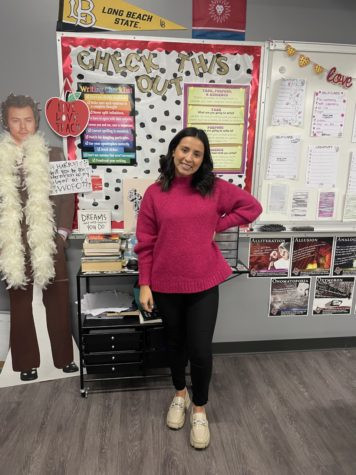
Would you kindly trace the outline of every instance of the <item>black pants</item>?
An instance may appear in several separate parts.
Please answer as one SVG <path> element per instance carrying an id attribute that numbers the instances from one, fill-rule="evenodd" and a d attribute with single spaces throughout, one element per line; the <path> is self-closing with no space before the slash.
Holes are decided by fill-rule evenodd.
<path id="1" fill-rule="evenodd" d="M 186 387 L 185 374 L 185 368 L 189 358 L 190 362 L 193 395 L 193 403 L 198 406 L 206 405 L 208 398 L 208 393 L 212 370 L 212 340 L 217 316 L 219 296 L 219 288 L 217 286 L 202 292 L 190 294 L 169 294 L 153 292 L 154 300 L 163 316 L 163 322 L 165 330 L 173 383 L 177 391 Z"/>

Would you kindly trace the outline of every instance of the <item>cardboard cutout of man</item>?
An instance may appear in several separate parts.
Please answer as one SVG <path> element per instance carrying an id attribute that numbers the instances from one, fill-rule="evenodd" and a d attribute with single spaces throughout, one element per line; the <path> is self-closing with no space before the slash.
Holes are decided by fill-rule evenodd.
<path id="1" fill-rule="evenodd" d="M 73 349 L 69 310 L 69 287 L 64 248 L 67 237 L 71 231 L 74 211 L 74 195 L 69 194 L 50 197 L 50 184 L 49 161 L 64 160 L 63 154 L 60 148 L 49 148 L 38 130 L 40 114 L 37 105 L 30 96 L 10 94 L 1 106 L 4 133 L 0 135 L 0 270 L 7 285 L 10 299 L 10 342 L 13 370 L 20 373 L 20 379 L 26 381 L 38 378 L 37 369 L 40 365 L 40 355 L 32 310 L 33 284 L 39 285 L 43 290 L 43 302 L 46 309 L 47 325 L 51 346 L 54 365 L 67 373 L 79 371 L 73 360 Z"/>

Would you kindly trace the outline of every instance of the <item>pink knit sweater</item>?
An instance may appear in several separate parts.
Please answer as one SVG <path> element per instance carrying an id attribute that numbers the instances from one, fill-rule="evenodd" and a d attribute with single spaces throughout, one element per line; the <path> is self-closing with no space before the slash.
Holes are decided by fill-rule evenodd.
<path id="1" fill-rule="evenodd" d="M 139 285 L 149 285 L 153 291 L 165 293 L 193 293 L 202 291 L 219 284 L 231 274 L 231 268 L 224 259 L 217 245 L 213 240 L 214 232 L 221 232 L 229 228 L 252 222 L 263 211 L 258 201 L 247 192 L 221 179 L 216 178 L 213 193 L 203 198 L 191 185 L 191 177 L 176 177 L 169 191 L 163 192 L 159 184 L 155 183 L 148 188 L 141 203 L 137 226 L 137 237 L 138 243 L 135 247 L 139 262 Z"/>

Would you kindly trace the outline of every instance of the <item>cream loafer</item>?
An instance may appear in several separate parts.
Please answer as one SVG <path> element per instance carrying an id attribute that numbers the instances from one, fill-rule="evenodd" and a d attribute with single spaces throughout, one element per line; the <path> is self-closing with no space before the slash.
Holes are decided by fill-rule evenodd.
<path id="1" fill-rule="evenodd" d="M 185 413 L 188 409 L 190 405 L 190 398 L 187 390 L 185 397 L 174 397 L 168 411 L 166 420 L 167 426 L 173 429 L 179 429 L 184 426 L 185 418 Z"/>
<path id="2" fill-rule="evenodd" d="M 195 413 L 194 414 L 192 410 L 190 419 L 191 425 L 190 442 L 193 447 L 197 449 L 205 449 L 209 445 L 210 441 L 210 434 L 208 421 L 205 413 Z"/>

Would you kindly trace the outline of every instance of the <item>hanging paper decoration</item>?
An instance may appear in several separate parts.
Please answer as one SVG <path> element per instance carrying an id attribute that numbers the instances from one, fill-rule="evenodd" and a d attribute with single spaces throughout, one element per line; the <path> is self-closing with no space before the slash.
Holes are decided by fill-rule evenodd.
<path id="1" fill-rule="evenodd" d="M 310 64 L 310 58 L 302 54 L 299 57 L 299 61 L 298 59 L 299 65 L 300 67 L 304 67 Z"/>
<path id="2" fill-rule="evenodd" d="M 300 67 L 305 67 L 309 65 L 312 65 L 314 72 L 319 75 L 326 72 L 326 80 L 330 83 L 340 86 L 344 88 L 349 88 L 353 85 L 352 80 L 352 76 L 350 76 L 339 73 L 335 67 L 330 68 L 330 69 L 315 62 L 309 57 L 304 54 L 300 53 L 298 59 L 298 63 Z M 285 49 L 286 52 L 289 57 L 296 55 L 297 51 L 291 44 L 286 44 Z"/>
<path id="3" fill-rule="evenodd" d="M 294 56 L 296 53 L 296 49 L 290 45 L 288 45 L 290 44 L 286 45 L 286 49 L 288 56 Z"/>
<path id="4" fill-rule="evenodd" d="M 328 72 L 327 76 L 327 80 L 328 82 L 340 85 L 345 88 L 349 88 L 353 85 L 352 82 L 352 77 L 341 74 L 337 71 L 336 67 L 332 67 Z"/>
<path id="5" fill-rule="evenodd" d="M 324 68 L 318 64 L 314 64 L 314 71 L 318 74 L 322 74 L 320 73 L 324 72 Z"/>
<path id="6" fill-rule="evenodd" d="M 78 92 L 73 92 L 68 79 L 63 85 L 60 95 L 62 97 L 64 86 L 67 82 L 71 90 L 71 94 L 69 92 L 67 101 L 63 100 L 59 97 L 53 97 L 47 100 L 45 107 L 45 114 L 48 124 L 55 133 L 62 137 L 77 137 L 85 130 L 88 124 L 90 113 L 88 105 L 82 100 L 78 99 Z"/>

